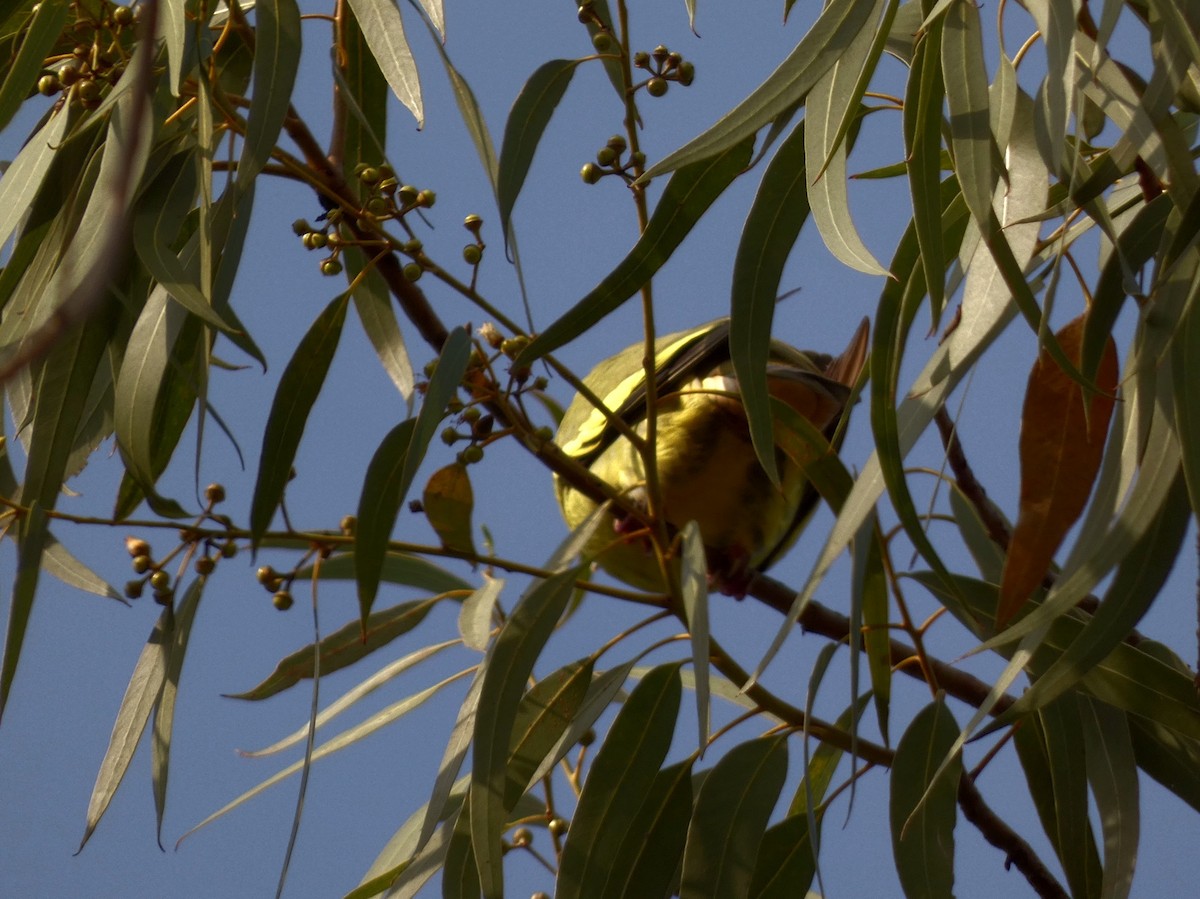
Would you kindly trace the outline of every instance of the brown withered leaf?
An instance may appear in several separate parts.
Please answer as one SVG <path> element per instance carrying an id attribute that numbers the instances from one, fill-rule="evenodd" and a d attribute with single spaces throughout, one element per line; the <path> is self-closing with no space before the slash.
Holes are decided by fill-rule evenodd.
<path id="1" fill-rule="evenodd" d="M 1088 407 L 1085 411 L 1084 389 L 1059 368 L 1044 349 L 1031 371 L 1024 403 L 1019 444 L 1021 483 L 1019 512 L 1002 574 L 996 624 L 1001 629 L 1019 612 L 1043 579 L 1067 532 L 1082 514 L 1097 475 L 1115 401 L 1114 396 L 1119 376 L 1115 343 L 1109 338 L 1098 367 Z M 1055 335 L 1066 356 L 1078 364 L 1086 316 L 1079 316 Z"/>
<path id="2" fill-rule="evenodd" d="M 457 461 L 440 469 L 432 475 L 424 491 L 422 502 L 427 518 L 439 537 L 443 548 L 475 554 L 472 536 L 473 491 L 465 465 Z"/>

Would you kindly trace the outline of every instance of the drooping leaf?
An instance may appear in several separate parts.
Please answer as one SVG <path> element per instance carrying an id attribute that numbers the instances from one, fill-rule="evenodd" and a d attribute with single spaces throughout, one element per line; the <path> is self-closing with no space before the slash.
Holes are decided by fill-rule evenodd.
<path id="1" fill-rule="evenodd" d="M 431 476 L 425 487 L 422 497 L 422 507 L 429 522 L 437 534 L 443 548 L 476 555 L 473 539 L 472 514 L 474 506 L 474 498 L 467 467 L 464 463 L 455 462 L 440 469 Z"/>
<path id="2" fill-rule="evenodd" d="M 1137 857 L 1140 832 L 1140 799 L 1138 774 L 1127 716 L 1107 705 L 1094 700 L 1083 700 L 1079 706 L 1082 728 L 1087 777 L 1097 807 L 1103 844 L 1102 895 L 1107 899 L 1126 899 L 1130 894 Z"/>
<path id="3" fill-rule="evenodd" d="M 255 6 L 255 41 L 253 63 L 253 90 L 246 125 L 246 134 L 237 170 L 237 186 L 244 191 L 265 166 L 275 146 L 289 108 L 299 64 L 302 44 L 300 12 L 296 0 L 259 0 Z"/>
<path id="4" fill-rule="evenodd" d="M 47 522 L 41 505 L 35 501 L 30 506 L 30 510 L 21 520 L 18 532 L 18 561 L 11 597 L 2 662 L 0 666 L 0 718 L 10 694 L 26 632 L 39 578 L 43 553 L 48 537 Z"/>
<path id="5" fill-rule="evenodd" d="M 507 768 L 505 796 L 505 809 L 512 810 L 532 783 L 532 778 L 544 760 L 552 751 L 580 709 L 592 681 L 593 662 L 585 659 L 566 665 L 536 683 L 523 697 L 513 724 L 512 744 Z"/>
<path id="6" fill-rule="evenodd" d="M 657 773 L 634 820 L 613 857 L 611 869 L 615 876 L 610 876 L 607 887 L 613 896 L 633 897 L 640 895 L 664 896 L 669 894 L 676 877 L 682 857 L 693 806 L 693 767 L 691 759 L 667 767 Z M 628 872 L 623 879 L 620 872 Z"/>
<path id="7" fill-rule="evenodd" d="M 361 616 L 365 622 L 375 600 L 384 558 L 400 507 L 424 458 L 430 442 L 461 382 L 472 351 L 471 338 L 464 328 L 455 328 L 447 338 L 416 418 L 403 421 L 386 435 L 368 465 L 358 508 L 355 550 L 357 589 Z"/>
<path id="8" fill-rule="evenodd" d="M 768 358 L 774 312 L 784 267 L 810 211 L 805 163 L 805 123 L 803 119 L 780 145 L 765 172 L 743 227 L 735 259 L 731 292 L 729 345 L 753 444 L 760 462 L 771 481 L 778 482 L 773 433 L 773 420 L 764 359 Z"/>
<path id="9" fill-rule="evenodd" d="M 459 616 L 459 631 L 466 646 L 481 652 L 485 650 L 492 628 L 497 601 L 506 582 L 502 579 L 493 577 L 486 570 L 483 574 L 483 583 L 468 596 L 463 601 Z"/>
<path id="10" fill-rule="evenodd" d="M 480 884 L 486 897 L 498 897 L 504 892 L 500 839 L 506 816 L 504 803 L 507 765 L 515 718 L 528 676 L 572 595 L 579 568 L 569 568 L 536 583 L 522 597 L 499 635 L 485 664 L 485 671 L 475 723 L 471 797 L 471 842 L 478 866 Z"/>
<path id="11" fill-rule="evenodd" d="M 894 857 L 905 895 L 911 899 L 934 899 L 953 896 L 954 830 L 957 818 L 956 796 L 962 768 L 961 756 L 957 755 L 939 776 L 934 776 L 958 736 L 958 726 L 940 698 L 928 705 L 914 718 L 898 744 L 891 774 L 890 816 Z"/>
<path id="12" fill-rule="evenodd" d="M 506 122 L 499 160 L 498 177 L 498 201 L 502 231 L 507 237 L 512 211 L 527 175 L 537 148 L 553 114 L 571 81 L 579 61 L 558 59 L 543 64 L 530 77 L 515 100 Z"/>
<path id="13" fill-rule="evenodd" d="M 1111 340 L 1096 373 L 1096 389 L 1089 397 L 1043 350 L 1030 375 L 1023 409 L 1020 445 L 1021 475 L 1020 510 L 1003 571 L 996 623 L 1001 628 L 1018 612 L 1043 579 L 1055 553 L 1084 508 L 1098 472 L 1114 404 L 1118 375 L 1115 344 Z M 1085 320 L 1080 316 L 1058 332 L 1057 340 L 1072 360 L 1078 362 Z"/>
<path id="14" fill-rule="evenodd" d="M 608 881 L 621 882 L 627 872 L 614 870 L 612 863 L 654 782 L 671 743 L 681 698 L 678 663 L 659 666 L 642 679 L 624 704 L 594 760 L 587 777 L 564 849 L 556 883 L 556 895 L 565 899 L 609 896 Z"/>
<path id="15" fill-rule="evenodd" d="M 696 800 L 684 853 L 679 899 L 723 899 L 747 895 L 752 884 L 756 861 L 770 814 L 776 803 L 786 775 L 788 758 L 786 736 L 771 736 L 743 743 L 730 750 L 710 772 Z"/>
<path id="16" fill-rule="evenodd" d="M 424 125 L 424 109 L 417 67 L 406 36 L 400 11 L 394 0 L 350 0 L 350 6 L 358 21 L 363 36 L 383 75 L 396 97 L 415 117 L 418 129 Z"/>
<path id="17" fill-rule="evenodd" d="M 340 338 L 349 299 L 344 293 L 331 301 L 313 323 L 298 345 L 282 375 L 265 428 L 258 473 L 251 505 L 250 528 L 255 548 L 259 545 L 283 497 L 284 490 L 291 475 L 292 465 L 311 410 L 323 385 Z"/>
<path id="18" fill-rule="evenodd" d="M 85 830 L 79 849 L 85 845 L 109 806 L 128 770 L 151 714 L 157 702 L 166 676 L 171 644 L 175 634 L 174 610 L 168 605 L 161 614 L 135 666 L 116 718 L 111 736 L 94 785 L 86 816 Z"/>
<path id="19" fill-rule="evenodd" d="M 692 658 L 699 733 L 698 750 L 702 754 L 709 740 L 711 708 L 709 680 L 710 662 L 710 641 L 706 554 L 699 528 L 695 521 L 688 521 L 682 532 L 682 559 L 680 575 L 680 591 L 692 648 Z"/>

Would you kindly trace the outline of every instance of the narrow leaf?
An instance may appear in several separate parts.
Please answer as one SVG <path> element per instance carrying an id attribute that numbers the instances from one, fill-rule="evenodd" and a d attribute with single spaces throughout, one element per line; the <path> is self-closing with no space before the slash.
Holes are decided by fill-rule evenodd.
<path id="1" fill-rule="evenodd" d="M 288 111 L 299 66 L 302 43 L 300 13 L 296 0 L 259 0 L 255 6 L 256 23 L 253 68 L 253 90 L 242 152 L 237 171 L 237 186 L 244 191 L 263 169 L 274 149 Z"/>
<path id="2" fill-rule="evenodd" d="M 282 375 L 265 428 L 258 474 L 251 506 L 250 528 L 255 548 L 259 545 L 283 497 L 284 490 L 291 475 L 292 465 L 311 410 L 323 385 L 340 338 L 349 298 L 342 294 L 333 300 L 317 318 L 301 340 Z"/>
<path id="3" fill-rule="evenodd" d="M 901 883 L 908 899 L 930 899 L 953 896 L 954 829 L 957 817 L 956 794 L 962 767 L 961 756 L 956 754 L 951 764 L 934 780 L 935 774 L 958 736 L 958 727 L 940 699 L 925 707 L 912 721 L 898 745 L 891 775 L 890 813 L 894 854 Z"/>
<path id="4" fill-rule="evenodd" d="M 358 20 L 363 36 L 388 84 L 397 98 L 415 117 L 418 130 L 424 125 L 423 101 L 416 64 L 406 36 L 400 11 L 394 0 L 350 0 L 350 6 Z"/>
<path id="5" fill-rule="evenodd" d="M 784 735 L 757 739 L 735 746 L 720 760 L 707 777 L 696 801 L 684 855 L 679 899 L 729 899 L 748 895 L 753 879 L 756 861 L 770 814 L 776 803 L 787 772 L 787 743 Z"/>
<path id="6" fill-rule="evenodd" d="M 10 694 L 31 612 L 40 572 L 43 553 L 48 537 L 47 521 L 41 505 L 36 501 L 31 504 L 30 511 L 22 517 L 18 530 L 18 555 L 16 575 L 14 581 L 4 648 L 3 661 L 0 665 L 0 718 Z"/>
<path id="7" fill-rule="evenodd" d="M 508 234 L 512 211 L 526 178 L 538 145 L 553 114 L 571 81 L 579 61 L 558 59 L 546 63 L 538 68 L 525 84 L 515 101 L 506 122 L 499 160 L 497 194 L 502 232 Z"/>
<path id="8" fill-rule="evenodd" d="M 1089 396 L 1043 350 L 1030 375 L 1023 409 L 1020 443 L 1021 479 L 1020 509 L 1002 575 L 1000 600 L 996 622 L 1002 628 L 1021 608 L 1041 582 L 1059 546 L 1083 510 L 1099 470 L 1114 403 L 1118 377 L 1115 344 L 1110 340 L 1096 374 L 1096 390 Z M 1085 320 L 1080 316 L 1057 333 L 1057 340 L 1073 361 L 1078 363 Z"/>
<path id="9" fill-rule="evenodd" d="M 609 896 L 607 883 L 625 876 L 611 867 L 612 859 L 626 837 L 670 747 L 682 694 L 678 663 L 659 666 L 644 677 L 625 702 L 590 769 L 564 848 L 556 885 L 556 896 L 566 899 Z"/>
<path id="10" fill-rule="evenodd" d="M 471 795 L 469 805 L 471 812 L 471 843 L 477 860 L 480 883 L 485 897 L 499 897 L 503 892 L 502 856 L 500 838 L 505 822 L 504 801 L 507 765 L 514 721 L 526 683 L 536 661 L 572 595 L 579 568 L 570 568 L 533 585 L 520 600 L 496 641 L 486 665 L 475 724 Z"/>
<path id="11" fill-rule="evenodd" d="M 710 665 L 710 641 L 706 554 L 699 528 L 693 520 L 685 525 L 682 534 L 681 595 L 692 648 L 695 694 L 699 733 L 698 751 L 702 754 L 709 741 L 711 706 L 709 681 Z"/>

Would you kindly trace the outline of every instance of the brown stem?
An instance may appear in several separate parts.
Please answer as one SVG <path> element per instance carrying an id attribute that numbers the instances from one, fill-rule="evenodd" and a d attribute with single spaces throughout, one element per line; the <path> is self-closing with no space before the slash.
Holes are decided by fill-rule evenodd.
<path id="1" fill-rule="evenodd" d="M 1069 895 L 1047 868 L 1030 845 L 1001 819 L 986 803 L 971 777 L 964 773 L 960 778 L 957 800 L 966 820 L 973 824 L 990 844 L 1003 851 L 1006 856 L 1006 866 L 1015 866 L 1042 899 L 1066 899 Z"/>

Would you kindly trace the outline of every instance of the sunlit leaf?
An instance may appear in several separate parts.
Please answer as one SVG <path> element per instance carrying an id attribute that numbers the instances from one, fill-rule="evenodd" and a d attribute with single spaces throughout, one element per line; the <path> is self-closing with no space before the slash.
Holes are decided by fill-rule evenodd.
<path id="1" fill-rule="evenodd" d="M 698 751 L 702 753 L 708 742 L 711 711 L 709 681 L 710 659 L 710 642 L 706 554 L 699 528 L 694 521 L 688 521 L 682 532 L 682 559 L 680 576 L 681 584 L 680 590 L 689 634 L 691 639 L 695 694 L 699 733 Z"/>
<path id="2" fill-rule="evenodd" d="M 424 110 L 417 68 L 405 31 L 400 11 L 394 0 L 350 0 L 350 6 L 358 21 L 362 34 L 387 82 L 396 97 L 415 117 L 418 129 L 424 125 Z"/>
<path id="3" fill-rule="evenodd" d="M 1130 895 L 1138 849 L 1140 830 L 1139 779 L 1126 715 L 1096 700 L 1083 700 L 1079 707 L 1082 727 L 1087 776 L 1097 808 L 1103 842 L 1103 896 L 1107 899 L 1123 899 Z"/>
<path id="4" fill-rule="evenodd" d="M 483 575 L 483 583 L 464 599 L 459 616 L 459 631 L 466 646 L 481 652 L 485 649 L 491 632 L 498 599 L 505 584 L 504 579 L 494 578 L 485 571 Z"/>

